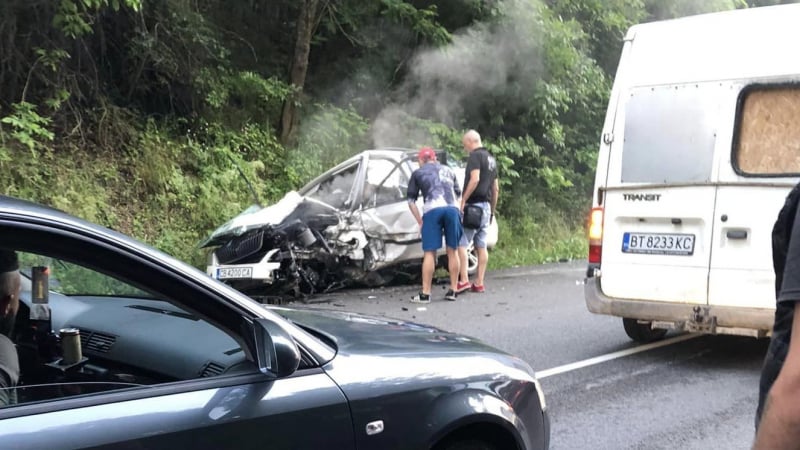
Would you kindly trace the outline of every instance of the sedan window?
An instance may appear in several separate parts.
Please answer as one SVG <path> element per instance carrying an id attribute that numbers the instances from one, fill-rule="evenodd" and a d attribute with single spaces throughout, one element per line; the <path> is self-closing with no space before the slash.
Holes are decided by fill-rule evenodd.
<path id="1" fill-rule="evenodd" d="M 366 179 L 362 196 L 362 203 L 364 207 L 369 208 L 406 200 L 406 192 L 408 184 L 408 177 L 404 170 L 404 164 L 395 160 L 387 159 L 372 158 L 369 161 L 366 174 Z"/>
<path id="2" fill-rule="evenodd" d="M 47 267 L 48 271 L 50 289 L 55 292 L 66 295 L 97 296 L 153 298 L 151 294 L 122 281 L 76 264 L 56 259 L 28 253 L 19 253 L 21 273 L 29 279 L 32 278 L 33 267 Z"/>
<path id="3" fill-rule="evenodd" d="M 353 165 L 331 175 L 330 177 L 323 180 L 315 186 L 311 187 L 306 195 L 311 198 L 318 200 L 338 209 L 342 209 L 347 206 L 347 202 L 358 172 L 358 165 Z"/>
<path id="4" fill-rule="evenodd" d="M 219 376 L 231 373 L 258 373 L 255 365 L 249 360 L 240 340 L 194 311 L 185 308 L 165 295 L 158 293 L 158 287 L 170 281 L 142 277 L 135 281 L 142 289 L 115 275 L 114 267 L 120 261 L 110 262 L 100 271 L 82 264 L 79 256 L 71 262 L 52 255 L 15 251 L 20 261 L 21 285 L 20 302 L 14 326 L 6 332 L 16 346 L 19 362 L 19 380 L 16 387 L 6 387 L 0 394 L 0 407 L 51 401 L 68 397 L 95 395 L 111 390 L 128 389 Z"/>

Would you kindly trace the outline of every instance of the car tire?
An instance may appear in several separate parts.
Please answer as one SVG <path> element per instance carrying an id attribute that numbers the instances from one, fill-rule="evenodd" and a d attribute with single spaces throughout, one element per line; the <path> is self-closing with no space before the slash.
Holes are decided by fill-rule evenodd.
<path id="1" fill-rule="evenodd" d="M 467 254 L 468 266 L 467 272 L 469 276 L 473 276 L 477 273 L 478 263 L 478 257 L 474 247 L 470 246 L 467 250 Z M 439 257 L 438 262 L 438 266 L 448 271 L 448 257 L 446 254 Z"/>
<path id="2" fill-rule="evenodd" d="M 467 271 L 470 276 L 477 274 L 478 264 L 478 257 L 477 252 L 474 246 L 472 244 L 467 250 L 468 271 Z"/>
<path id="3" fill-rule="evenodd" d="M 627 318 L 623 318 L 623 325 L 626 333 L 632 340 L 643 343 L 648 343 L 662 339 L 667 333 L 667 329 L 655 329 L 651 328 L 651 322 L 641 323 L 636 319 Z"/>
<path id="4" fill-rule="evenodd" d="M 440 450 L 498 450 L 498 446 L 480 439 L 472 438 L 465 438 L 465 439 L 454 441 L 443 446 Z"/>

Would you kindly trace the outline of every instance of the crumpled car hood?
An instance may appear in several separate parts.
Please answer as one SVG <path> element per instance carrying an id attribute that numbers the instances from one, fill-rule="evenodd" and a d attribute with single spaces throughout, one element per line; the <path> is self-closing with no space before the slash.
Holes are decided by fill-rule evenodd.
<path id="1" fill-rule="evenodd" d="M 309 201 L 332 208 L 318 201 L 302 196 L 296 191 L 289 191 L 279 202 L 261 209 L 258 205 L 253 205 L 215 230 L 203 241 L 199 244 L 200 248 L 223 244 L 231 238 L 242 235 L 249 230 L 267 225 L 277 225 L 281 223 L 305 201 Z"/>

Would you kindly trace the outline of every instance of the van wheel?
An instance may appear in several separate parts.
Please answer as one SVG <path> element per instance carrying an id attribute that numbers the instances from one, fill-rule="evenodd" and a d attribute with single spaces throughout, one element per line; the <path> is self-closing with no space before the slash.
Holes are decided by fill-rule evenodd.
<path id="1" fill-rule="evenodd" d="M 666 329 L 651 329 L 651 322 L 639 323 L 637 319 L 623 318 L 623 323 L 626 334 L 633 340 L 638 342 L 645 343 L 656 341 L 661 339 L 666 335 L 667 331 Z"/>

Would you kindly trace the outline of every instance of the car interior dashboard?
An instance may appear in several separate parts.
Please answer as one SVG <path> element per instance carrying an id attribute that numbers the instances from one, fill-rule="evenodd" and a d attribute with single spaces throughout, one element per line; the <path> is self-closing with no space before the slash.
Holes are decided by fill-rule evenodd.
<path id="1" fill-rule="evenodd" d="M 235 339 L 213 325 L 165 301 L 141 298 L 65 295 L 50 291 L 48 302 L 50 312 L 49 335 L 41 334 L 41 321 L 31 320 L 31 309 L 40 307 L 32 302 L 31 281 L 23 276 L 22 291 L 12 339 L 16 344 L 20 362 L 20 381 L 18 385 L 18 403 L 86 393 L 98 391 L 200 378 L 247 371 L 256 372 L 255 365 L 246 358 L 246 354 Z M 81 353 L 85 361 L 71 367 L 62 367 L 58 362 L 61 351 L 57 337 L 61 329 L 78 329 Z M 37 386 L 57 386 L 50 389 L 37 389 Z M 55 340 L 55 345 L 48 345 L 50 339 Z M 63 386 L 73 386 L 64 392 Z"/>

